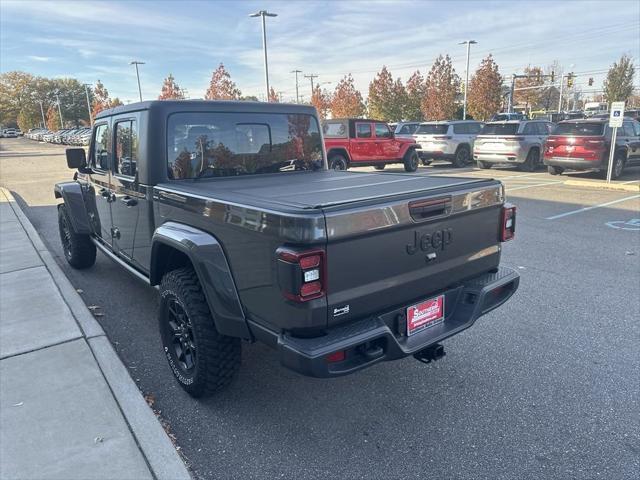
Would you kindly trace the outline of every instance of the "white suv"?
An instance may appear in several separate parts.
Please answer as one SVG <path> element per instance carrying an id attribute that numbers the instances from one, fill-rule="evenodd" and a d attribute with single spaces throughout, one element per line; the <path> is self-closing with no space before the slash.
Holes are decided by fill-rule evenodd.
<path id="1" fill-rule="evenodd" d="M 428 165 L 432 160 L 441 159 L 451 161 L 455 167 L 463 167 L 469 165 L 472 161 L 472 153 L 475 139 L 482 129 L 483 123 L 476 121 L 463 120 L 455 121 L 422 122 L 413 135 L 413 137 L 419 145 L 417 152 L 424 164 Z"/>

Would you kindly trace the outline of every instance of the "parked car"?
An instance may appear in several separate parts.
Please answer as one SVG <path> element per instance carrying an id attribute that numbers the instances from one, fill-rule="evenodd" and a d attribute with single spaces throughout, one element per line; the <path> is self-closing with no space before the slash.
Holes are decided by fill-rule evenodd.
<path id="1" fill-rule="evenodd" d="M 521 170 L 530 172 L 535 170 L 541 163 L 543 147 L 544 142 L 555 124 L 546 121 L 526 120 L 522 121 L 490 122 L 484 125 L 480 134 L 476 137 L 473 156 L 479 168 L 487 169 L 496 164 L 509 164 L 518 166 Z"/>
<path id="2" fill-rule="evenodd" d="M 363 119 L 334 119 L 323 122 L 323 131 L 330 170 L 345 170 L 350 167 L 365 166 L 373 166 L 380 171 L 388 164 L 403 163 L 406 172 L 415 172 L 418 167 L 419 159 L 416 150 L 417 146 L 413 138 L 396 137 L 385 122 Z"/>
<path id="3" fill-rule="evenodd" d="M 415 132 L 419 126 L 421 122 L 401 122 L 396 125 L 393 129 L 396 136 L 411 137 Z"/>
<path id="4" fill-rule="evenodd" d="M 20 136 L 24 136 L 24 133 L 19 129 L 15 129 L 15 131 L 16 135 L 20 137 Z"/>
<path id="5" fill-rule="evenodd" d="M 500 113 L 497 113 L 492 116 L 491 121 L 501 121 L 522 120 L 526 120 L 527 116 L 523 113 L 509 112 L 504 112 Z"/>
<path id="6" fill-rule="evenodd" d="M 196 101 L 155 101 L 130 104 L 98 113 L 88 157 L 83 148 L 67 148 L 67 162 L 76 180 L 55 185 L 62 253 L 72 268 L 89 268 L 95 261 L 97 248 L 133 275 L 159 290 L 158 318 L 164 354 L 178 383 L 192 396 L 205 396 L 228 385 L 240 367 L 242 341 L 263 343 L 277 350 L 281 365 L 312 377 L 336 377 L 410 355 L 425 363 L 443 357 L 441 341 L 472 326 L 478 318 L 506 302 L 518 289 L 519 273 L 500 265 L 501 243 L 513 238 L 516 224 L 515 207 L 505 203 L 503 185 L 495 179 L 440 178 L 417 175 L 328 171 L 316 109 L 310 106 L 272 103 Z"/>
<path id="7" fill-rule="evenodd" d="M 6 128 L 8 129 L 4 129 L 2 133 L 4 138 L 16 138 L 19 136 L 18 135 L 15 128 Z"/>
<path id="8" fill-rule="evenodd" d="M 609 163 L 612 135 L 612 130 L 608 125 L 608 119 L 598 118 L 591 118 L 582 120 L 573 120 L 560 122 L 545 143 L 544 154 L 544 163 L 548 168 L 548 172 L 553 175 L 561 174 L 565 169 L 578 170 L 589 170 L 594 169 L 601 172 L 602 176 L 606 177 Z M 618 178 L 622 173 L 625 167 L 640 164 L 640 123 L 630 118 L 625 117 L 622 128 L 618 128 L 612 170 L 612 179 Z"/>
<path id="9" fill-rule="evenodd" d="M 624 112 L 624 115 L 638 121 L 640 121 L 640 109 L 629 109 Z"/>
<path id="10" fill-rule="evenodd" d="M 418 145 L 417 153 L 425 165 L 436 159 L 451 161 L 455 167 L 464 167 L 473 162 L 472 154 L 475 138 L 480 133 L 483 123 L 469 120 L 454 121 L 425 122 L 420 124 L 413 136 Z"/>

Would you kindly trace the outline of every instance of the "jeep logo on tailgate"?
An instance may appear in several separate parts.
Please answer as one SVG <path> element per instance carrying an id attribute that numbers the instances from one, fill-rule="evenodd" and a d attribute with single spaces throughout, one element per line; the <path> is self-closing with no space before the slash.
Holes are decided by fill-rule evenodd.
<path id="1" fill-rule="evenodd" d="M 445 250 L 447 246 L 452 243 L 452 236 L 453 230 L 451 227 L 431 233 L 421 233 L 417 231 L 414 232 L 414 239 L 412 243 L 406 245 L 406 250 L 409 255 L 413 255 L 419 250 L 426 252 L 436 250 Z"/>

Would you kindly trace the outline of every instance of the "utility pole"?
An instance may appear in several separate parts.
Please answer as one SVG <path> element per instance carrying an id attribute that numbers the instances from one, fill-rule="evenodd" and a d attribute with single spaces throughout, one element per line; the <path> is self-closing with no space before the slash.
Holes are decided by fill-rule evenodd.
<path id="1" fill-rule="evenodd" d="M 298 74 L 303 72 L 300 70 L 296 69 L 290 72 L 295 74 L 296 96 L 296 103 L 300 103 L 299 98 L 299 91 Z"/>
<path id="2" fill-rule="evenodd" d="M 142 101 L 142 97 L 140 80 L 139 73 L 138 65 L 144 65 L 145 63 L 146 62 L 136 61 L 132 61 L 131 60 L 130 65 L 135 65 L 135 67 L 137 79 L 139 94 L 139 100 Z"/>
<path id="3" fill-rule="evenodd" d="M 458 43 L 461 45 L 467 44 L 466 63 L 466 76 L 464 92 L 463 111 L 463 120 L 466 120 L 467 97 L 469 77 L 470 50 L 471 44 L 477 44 L 476 40 L 469 40 Z"/>
<path id="4" fill-rule="evenodd" d="M 311 94 L 313 94 L 314 86 L 314 78 L 318 78 L 318 75 L 316 74 L 310 74 L 308 75 L 304 75 L 304 78 L 308 78 L 310 79 L 311 87 Z"/>
<path id="5" fill-rule="evenodd" d="M 559 99 L 557 112 L 560 113 L 562 108 L 563 87 L 564 85 L 564 76 L 563 72 L 560 76 L 560 84 Z"/>
<path id="6" fill-rule="evenodd" d="M 39 102 L 42 118 L 43 124 L 43 128 L 46 128 L 46 123 L 45 116 L 43 108 L 43 104 L 41 100 L 38 100 L 38 104 Z"/>
<path id="7" fill-rule="evenodd" d="M 513 73 L 512 78 L 511 86 L 509 95 L 507 113 L 511 113 L 512 111 L 513 103 L 513 99 L 515 88 L 515 83 L 517 75 Z"/>
<path id="8" fill-rule="evenodd" d="M 265 10 L 260 10 L 260 11 L 249 15 L 249 17 L 261 17 L 262 27 L 263 46 L 264 64 L 265 76 L 266 100 L 268 103 L 270 90 L 269 83 L 267 51 L 266 28 L 265 17 L 275 17 L 278 15 L 274 13 L 270 13 Z"/>
<path id="9" fill-rule="evenodd" d="M 90 125 L 93 125 L 92 113 L 91 108 L 89 92 L 88 87 L 91 85 L 89 84 L 84 83 L 85 90 L 87 103 L 88 111 L 89 115 Z"/>
<path id="10" fill-rule="evenodd" d="M 63 127 L 63 119 L 61 111 L 61 107 L 60 103 L 59 94 L 60 93 L 56 92 L 55 95 L 56 96 L 59 113 L 60 121 L 60 129 L 64 128 Z"/>

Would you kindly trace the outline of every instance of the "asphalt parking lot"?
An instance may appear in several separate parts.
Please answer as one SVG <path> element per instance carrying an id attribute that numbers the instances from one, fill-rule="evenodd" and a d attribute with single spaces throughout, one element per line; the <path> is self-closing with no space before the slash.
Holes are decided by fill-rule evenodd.
<path id="1" fill-rule="evenodd" d="M 0 183 L 11 190 L 75 287 L 80 290 L 87 305 L 98 306 L 99 320 L 142 392 L 152 396 L 197 478 L 446 478 L 467 479 L 558 478 L 636 478 L 640 467 L 639 367 L 640 307 L 640 168 L 628 169 L 617 183 L 619 190 L 603 189 L 594 173 L 549 176 L 546 172 L 526 173 L 511 169 L 453 169 L 446 163 L 420 168 L 419 174 L 496 177 L 504 181 L 509 200 L 519 206 L 516 240 L 504 245 L 503 263 L 518 269 L 522 277 L 519 291 L 506 305 L 482 318 L 474 327 L 445 342 L 447 357 L 427 366 L 410 359 L 380 365 L 351 376 L 329 380 L 305 378 L 280 367 L 275 352 L 262 345 L 244 345 L 241 374 L 228 391 L 207 400 L 192 400 L 174 381 L 161 350 L 156 318 L 157 294 L 100 254 L 94 267 L 86 271 L 71 270 L 61 257 L 52 185 L 73 175 L 66 167 L 63 147 L 18 139 L 4 139 L 0 141 Z"/>

